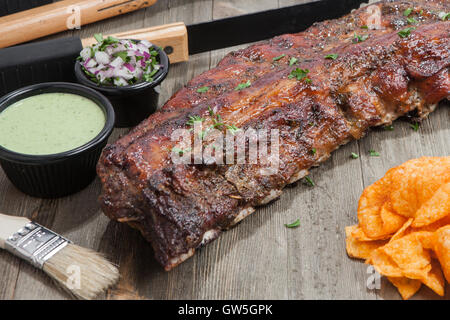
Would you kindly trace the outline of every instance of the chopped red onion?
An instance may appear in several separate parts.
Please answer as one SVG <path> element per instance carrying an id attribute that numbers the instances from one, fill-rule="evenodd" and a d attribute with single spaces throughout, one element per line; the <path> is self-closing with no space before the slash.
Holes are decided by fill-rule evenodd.
<path id="1" fill-rule="evenodd" d="M 151 81 L 149 75 L 156 70 L 159 70 L 161 66 L 153 61 L 157 58 L 152 56 L 154 50 L 151 43 L 145 40 L 138 43 L 134 43 L 129 40 L 116 40 L 108 38 L 90 47 L 84 48 L 80 53 L 80 62 L 85 71 L 95 76 L 100 83 L 105 84 L 113 84 L 117 86 L 126 86 L 144 80 Z"/>

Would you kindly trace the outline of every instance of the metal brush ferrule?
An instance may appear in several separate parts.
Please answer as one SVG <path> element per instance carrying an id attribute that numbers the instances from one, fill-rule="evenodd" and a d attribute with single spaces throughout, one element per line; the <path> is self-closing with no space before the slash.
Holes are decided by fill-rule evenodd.
<path id="1" fill-rule="evenodd" d="M 45 262 L 67 245 L 70 241 L 48 229 L 36 223 L 31 222 L 9 237 L 6 241 L 6 250 L 19 257 L 27 261 L 36 267 L 42 269 Z"/>

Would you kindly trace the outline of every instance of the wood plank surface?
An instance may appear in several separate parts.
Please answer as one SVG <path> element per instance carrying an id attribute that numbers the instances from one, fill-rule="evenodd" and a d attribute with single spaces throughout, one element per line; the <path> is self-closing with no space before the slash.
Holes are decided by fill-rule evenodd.
<path id="1" fill-rule="evenodd" d="M 344 226 L 356 223 L 357 203 L 363 189 L 384 175 L 387 170 L 409 159 L 424 156 L 442 156 L 450 154 L 450 107 L 443 105 L 422 123 L 418 132 L 413 131 L 407 122 L 397 120 L 394 131 L 375 129 L 360 141 L 355 141 L 337 150 L 325 164 L 310 173 L 316 184 L 314 188 L 300 182 L 286 189 L 279 200 L 259 209 L 238 226 L 225 233 L 217 240 L 197 252 L 195 256 L 170 272 L 166 272 L 154 261 L 152 247 L 135 231 L 125 225 L 109 221 L 102 213 L 97 203 L 100 187 L 98 179 L 82 192 L 69 197 L 53 200 L 43 200 L 26 196 L 15 189 L 0 169 L 0 212 L 29 217 L 66 236 L 78 244 L 102 252 L 120 267 L 121 279 L 118 286 L 99 298 L 116 299 L 400 299 L 396 289 L 383 278 L 380 289 L 368 290 L 366 283 L 369 277 L 367 264 L 347 258 L 345 250 Z M 88 37 L 97 32 L 112 33 L 180 21 L 187 24 L 300 3 L 309 0 L 235 0 L 231 1 L 211 0 L 162 0 L 152 7 L 84 27 L 80 31 L 68 32 L 58 36 L 72 34 Z M 47 276 L 7 253 L 0 251 L 0 299 L 71 299 L 68 295 L 54 286 Z M 190 62 L 173 66 L 161 89 L 160 106 L 196 75 L 215 66 L 226 53 L 246 46 L 239 46 L 191 56 Z M 413 299 L 438 299 L 437 295 L 424 287 Z M 110 142 L 127 133 L 127 129 L 115 129 Z M 283 225 L 300 219 L 302 225 L 296 229 L 288 229 Z M 380 157 L 371 157 L 368 152 L 372 149 L 380 152 Z M 354 160 L 350 157 L 351 151 L 359 154 L 361 158 Z M 450 298 L 450 289 L 447 284 L 445 300 Z"/>

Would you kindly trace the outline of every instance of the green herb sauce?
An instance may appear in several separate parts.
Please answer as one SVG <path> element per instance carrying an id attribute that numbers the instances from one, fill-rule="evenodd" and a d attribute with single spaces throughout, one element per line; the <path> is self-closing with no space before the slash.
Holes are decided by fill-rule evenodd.
<path id="1" fill-rule="evenodd" d="M 29 155 L 42 155 L 55 154 L 75 149 L 93 140 L 105 126 L 106 121 L 104 112 L 94 101 L 78 95 L 65 93 L 47 93 L 30 97 L 17 102 L 0 112 L 0 145 L 8 150 Z"/>

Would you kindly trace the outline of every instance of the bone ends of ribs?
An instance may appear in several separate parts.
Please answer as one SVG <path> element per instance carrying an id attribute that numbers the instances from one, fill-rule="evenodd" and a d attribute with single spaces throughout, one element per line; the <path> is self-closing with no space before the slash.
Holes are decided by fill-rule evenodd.
<path id="1" fill-rule="evenodd" d="M 304 177 L 310 168 L 326 160 L 335 149 L 351 140 L 361 138 L 369 127 L 389 124 L 398 117 L 412 113 L 423 118 L 433 110 L 438 102 L 450 97 L 450 22 L 442 20 L 436 12 L 450 12 L 448 1 L 388 1 L 376 4 L 382 14 L 380 28 L 360 28 L 368 23 L 366 9 L 360 9 L 340 19 L 316 24 L 305 32 L 277 37 L 229 54 L 214 68 L 192 79 L 187 86 L 178 92 L 157 112 L 115 143 L 105 148 L 97 168 L 102 184 L 101 206 L 105 214 L 112 219 L 126 223 L 139 230 L 152 245 L 157 261 L 168 271 L 193 255 L 196 249 L 216 239 L 221 233 L 254 212 L 254 208 L 277 198 L 286 185 Z M 235 124 L 241 128 L 280 129 L 279 171 L 272 175 L 261 175 L 261 165 L 232 164 L 220 165 L 198 164 L 184 165 L 171 163 L 170 150 L 175 146 L 169 139 L 175 129 L 185 128 L 190 116 L 208 117 L 208 107 L 213 107 L 224 123 Z M 408 22 L 403 13 L 407 8 L 415 8 L 411 14 L 418 22 L 405 38 L 400 31 L 408 27 Z M 310 71 L 307 75 L 309 82 L 289 76 L 296 68 Z M 236 90 L 239 84 L 252 83 L 242 90 Z M 197 92 L 201 87 L 210 87 L 207 92 Z M 324 58 L 332 53 L 337 59 Z"/>

